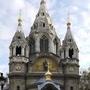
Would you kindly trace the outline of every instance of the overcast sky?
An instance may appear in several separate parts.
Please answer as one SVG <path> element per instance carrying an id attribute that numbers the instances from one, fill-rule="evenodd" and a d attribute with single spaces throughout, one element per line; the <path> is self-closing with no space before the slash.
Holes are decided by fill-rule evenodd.
<path id="1" fill-rule="evenodd" d="M 52 20 L 53 24 L 56 29 L 56 31 L 62 42 L 66 33 L 66 25 L 68 14 L 68 10 L 70 13 L 72 25 L 72 27 L 71 29 L 76 42 L 80 51 L 79 57 L 80 61 L 80 70 L 85 69 L 87 69 L 90 65 L 90 0 L 46 0 L 47 4 L 47 8 Z M 25 34 L 26 37 L 28 35 L 30 31 L 30 27 L 31 27 L 34 21 L 36 15 L 38 11 L 40 4 L 40 0 L 0 0 L 0 72 L 8 73 L 9 54 L 9 46 L 12 39 L 17 29 L 17 21 L 20 8 L 22 11 L 23 27 L 23 31 Z"/>

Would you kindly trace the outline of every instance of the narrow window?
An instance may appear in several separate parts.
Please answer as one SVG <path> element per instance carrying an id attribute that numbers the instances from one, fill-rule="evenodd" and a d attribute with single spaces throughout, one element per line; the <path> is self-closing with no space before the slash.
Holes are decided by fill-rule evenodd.
<path id="1" fill-rule="evenodd" d="M 73 87 L 71 85 L 70 90 L 73 90 Z"/>
<path id="2" fill-rule="evenodd" d="M 66 56 L 66 52 L 64 48 L 64 59 Z"/>
<path id="3" fill-rule="evenodd" d="M 36 15 L 39 16 L 39 13 Z"/>
<path id="4" fill-rule="evenodd" d="M 35 51 L 35 40 L 32 38 L 31 37 L 30 44 L 30 54 L 33 54 Z"/>
<path id="5" fill-rule="evenodd" d="M 21 55 L 21 46 L 17 46 L 16 49 L 16 56 Z"/>
<path id="6" fill-rule="evenodd" d="M 17 86 L 17 90 L 20 90 L 20 86 Z"/>
<path id="7" fill-rule="evenodd" d="M 45 27 L 45 23 L 43 23 L 43 27 Z"/>
<path id="8" fill-rule="evenodd" d="M 44 13 L 41 14 L 44 16 Z"/>
<path id="9" fill-rule="evenodd" d="M 21 39 L 21 37 L 19 36 L 16 38 Z"/>
<path id="10" fill-rule="evenodd" d="M 72 58 L 74 53 L 74 50 L 73 49 L 69 49 L 69 57 Z"/>
<path id="11" fill-rule="evenodd" d="M 40 51 L 43 52 L 48 52 L 48 44 L 49 46 L 48 38 L 45 36 L 43 36 L 40 40 Z"/>
<path id="12" fill-rule="evenodd" d="M 69 42 L 71 42 L 71 39 L 69 39 Z"/>

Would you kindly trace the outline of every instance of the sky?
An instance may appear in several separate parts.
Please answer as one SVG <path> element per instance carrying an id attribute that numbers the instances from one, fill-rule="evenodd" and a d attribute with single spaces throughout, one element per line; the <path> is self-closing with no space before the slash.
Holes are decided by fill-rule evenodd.
<path id="1" fill-rule="evenodd" d="M 66 32 L 67 28 L 66 26 L 68 14 L 68 12 L 70 13 L 71 23 L 72 23 L 71 28 L 71 30 L 73 34 L 75 40 L 78 46 L 79 50 L 80 69 L 81 70 L 89 69 L 88 68 L 90 65 L 90 0 L 55 0 L 46 0 L 46 6 L 49 14 L 50 14 L 52 21 L 57 33 L 58 37 L 60 37 L 61 41 L 64 39 Z M 19 10 L 21 9 L 22 13 L 23 27 L 23 31 L 25 34 L 25 36 L 28 36 L 30 32 L 30 28 L 32 25 L 34 21 L 36 15 L 38 11 L 40 4 L 40 0 L 0 0 L 0 72 L 2 72 L 5 74 L 9 73 L 8 72 L 9 66 L 8 67 L 9 61 L 9 46 L 15 33 L 17 29 L 17 22 L 19 14 Z"/>

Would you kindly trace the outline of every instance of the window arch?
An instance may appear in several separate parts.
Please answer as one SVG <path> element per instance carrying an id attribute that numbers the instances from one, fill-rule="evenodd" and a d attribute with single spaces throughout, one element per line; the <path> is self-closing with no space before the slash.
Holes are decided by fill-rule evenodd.
<path id="1" fill-rule="evenodd" d="M 48 48 L 49 44 L 48 38 L 46 36 L 42 36 L 42 38 L 40 40 L 40 51 L 43 52 L 48 52 Z"/>
<path id="2" fill-rule="evenodd" d="M 30 54 L 33 54 L 35 51 L 35 41 L 32 37 L 30 40 Z"/>
<path id="3" fill-rule="evenodd" d="M 74 50 L 73 49 L 69 49 L 69 57 L 72 58 L 74 53 Z"/>
<path id="4" fill-rule="evenodd" d="M 21 46 L 17 46 L 16 49 L 16 56 L 21 55 Z"/>

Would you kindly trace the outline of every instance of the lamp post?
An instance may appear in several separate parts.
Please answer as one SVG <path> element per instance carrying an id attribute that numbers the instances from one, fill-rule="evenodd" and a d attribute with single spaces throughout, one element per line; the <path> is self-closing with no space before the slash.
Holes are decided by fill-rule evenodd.
<path id="1" fill-rule="evenodd" d="M 3 75 L 3 73 L 0 73 L 0 82 L 1 90 L 3 90 L 4 85 L 6 81 L 6 79 Z"/>

